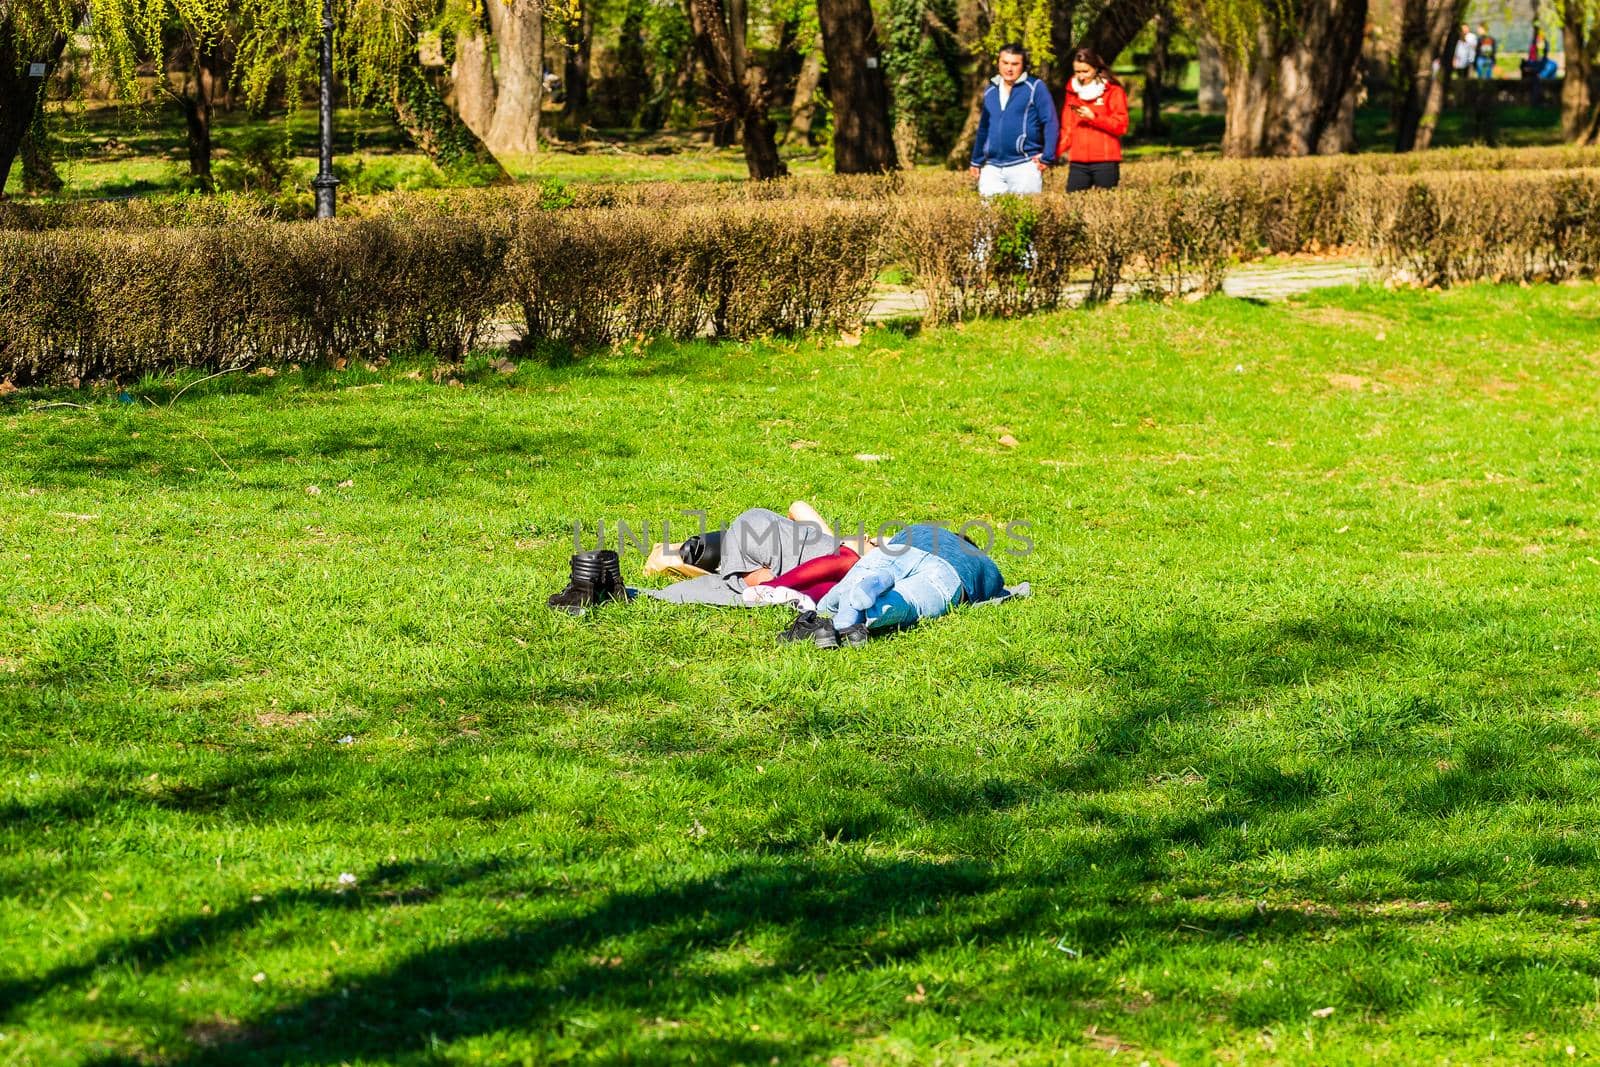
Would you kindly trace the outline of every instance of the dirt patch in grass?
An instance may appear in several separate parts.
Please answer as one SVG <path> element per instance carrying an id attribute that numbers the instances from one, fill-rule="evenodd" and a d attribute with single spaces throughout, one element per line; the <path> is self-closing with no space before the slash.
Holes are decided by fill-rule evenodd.
<path id="1" fill-rule="evenodd" d="M 185 1037 L 200 1049 L 216 1049 L 249 1042 L 255 1035 L 255 1031 L 250 1027 L 236 1020 L 219 1015 L 212 1019 L 193 1023 L 185 1028 Z"/>
<path id="2" fill-rule="evenodd" d="M 256 726 L 269 729 L 294 728 L 310 724 L 315 721 L 315 717 L 307 713 L 287 712 L 269 709 L 257 712 L 254 717 L 254 722 Z"/>
<path id="3" fill-rule="evenodd" d="M 1392 320 L 1371 311 L 1331 306 L 1302 307 L 1290 304 L 1289 309 L 1291 314 L 1302 321 L 1313 325 L 1344 329 L 1356 328 L 1375 335 L 1393 324 Z"/>
<path id="4" fill-rule="evenodd" d="M 1129 1062 L 1146 1062 L 1164 1067 L 1177 1067 L 1177 1062 L 1158 1053 L 1150 1052 L 1137 1044 L 1096 1026 L 1091 1026 L 1084 1032 L 1083 1037 L 1091 1046 L 1112 1056 L 1119 1056 L 1124 1053 L 1128 1054 Z"/>

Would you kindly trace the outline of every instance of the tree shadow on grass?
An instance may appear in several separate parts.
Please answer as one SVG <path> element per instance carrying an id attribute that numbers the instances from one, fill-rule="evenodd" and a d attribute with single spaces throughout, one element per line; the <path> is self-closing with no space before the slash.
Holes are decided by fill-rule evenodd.
<path id="1" fill-rule="evenodd" d="M 304 470 L 285 464 L 354 461 L 364 465 L 380 464 L 379 479 L 405 485 L 420 476 L 439 477 L 470 468 L 524 464 L 536 457 L 556 466 L 593 453 L 610 459 L 635 457 L 637 448 L 612 436 L 565 430 L 538 432 L 486 425 L 419 428 L 397 437 L 386 422 L 364 430 L 352 422 L 320 431 L 306 431 L 287 443 L 280 437 L 223 435 L 213 430 L 202 437 L 175 429 L 170 441 L 132 440 L 123 432 L 96 433 L 100 439 L 71 448 L 32 448 L 14 458 L 15 469 L 29 484 L 48 486 L 91 484 L 101 489 L 109 479 L 126 486 L 153 485 L 178 487 L 191 484 L 204 472 L 219 474 L 227 468 L 241 489 L 264 490 L 304 487 Z"/>
<path id="2" fill-rule="evenodd" d="M 1224 800 L 1141 817 L 1087 808 L 1097 833 L 1041 842 L 1027 869 L 962 855 L 964 835 L 977 822 L 999 826 L 1054 793 L 1113 791 L 1183 765 L 1166 730 L 1215 718 L 1226 708 L 1349 672 L 1407 651 L 1418 626 L 1463 627 L 1465 619 L 1368 609 L 1273 621 L 1231 635 L 1204 623 L 1180 622 L 1107 645 L 1097 664 L 1108 707 L 1083 747 L 1024 775 L 943 772 L 914 765 L 884 768 L 852 787 L 798 794 L 807 822 L 777 806 L 764 832 L 757 826 L 713 875 L 620 870 L 615 887 L 565 896 L 520 865 L 374 869 L 349 894 L 297 889 L 267 899 L 279 910 L 427 907 L 459 895 L 486 909 L 489 894 L 522 894 L 537 902 L 458 940 L 418 948 L 385 965 L 195 1036 L 168 1063 L 328 1063 L 431 1055 L 441 1043 L 508 1038 L 533 1044 L 536 1056 L 585 1055 L 662 1062 L 697 1056 L 724 1062 L 798 1058 L 850 1042 L 847 1022 L 823 1022 L 797 1033 L 774 1029 L 713 1033 L 671 1023 L 711 1002 L 759 1005 L 795 984 L 864 973 L 902 984 L 908 967 L 974 946 L 996 951 L 1055 937 L 1087 959 L 1130 945 L 1239 944 L 1289 949 L 1342 930 L 1381 937 L 1412 924 L 1435 921 L 1437 912 L 1253 903 L 1219 906 L 1149 892 L 1172 881 L 1171 851 L 1222 839 L 1239 825 L 1315 811 L 1331 792 L 1323 770 L 1237 757 L 1212 772 Z M 261 905 L 236 905 L 211 918 L 180 920 L 153 935 L 105 944 L 84 960 L 0 989 L 0 1005 L 12 1011 L 129 958 L 148 968 L 175 966 L 222 939 L 260 938 Z M 1064 963 L 1060 972 L 1025 974 L 1061 1026 L 1080 1028 L 1117 1010 L 1114 977 Z M 1526 779 L 1467 789 L 1446 769 L 1435 784 L 1400 792 L 1426 813 L 1497 807 L 1525 792 Z M 1476 857 L 1466 841 L 1456 864 L 1411 870 L 1411 887 L 1441 901 L 1464 879 L 1490 879 L 1498 857 Z M 892 840 L 910 818 L 924 842 L 960 858 L 945 862 L 818 847 L 819 834 L 833 842 Z M 1238 1006 L 1238 1025 L 1303 1022 L 1303 1004 L 1287 999 Z M 125 1007 L 149 1027 L 194 1027 L 182 1004 Z M 1213 874 L 1190 889 L 1248 898 L 1223 855 Z M 1000 1010 L 1017 985 L 964 991 L 968 1002 Z M 193 801 L 212 815 L 251 803 L 245 792 L 216 799 L 202 790 Z M 1541 862 L 1577 867 L 1594 862 L 1592 848 L 1541 853 Z M 878 1005 L 878 1016 L 912 1017 L 897 988 Z M 1489 751 L 1468 770 L 1486 774 L 1516 761 Z M 1354 870 L 1371 855 L 1361 844 L 1349 847 L 1342 869 Z M 1532 899 L 1514 910 L 1560 914 L 1558 903 Z M 1464 900 L 1458 914 L 1503 914 L 1500 908 Z M 311 818 L 316 800 L 303 802 L 280 817 Z M 527 700 L 585 695 L 529 689 Z M 1393 1011 L 1428 993 L 1396 992 Z M 78 803 L 62 811 L 89 819 L 95 806 Z M 1382 760 L 1381 753 L 1361 749 L 1349 758 Z M 1575 969 L 1599 977 L 1600 963 Z"/>
<path id="3" fill-rule="evenodd" d="M 764 1014 L 764 999 L 785 997 L 789 986 L 873 977 L 872 985 L 894 987 L 878 998 L 878 1016 L 909 1018 L 917 965 L 976 944 L 1048 954 L 1051 937 L 1073 948 L 1047 980 L 1036 960 L 1026 963 L 1019 981 L 1050 1007 L 1053 1026 L 1080 1029 L 1096 1019 L 1118 1018 L 1115 976 L 1070 964 L 1136 944 L 1249 944 L 1258 952 L 1354 930 L 1378 936 L 1438 918 L 1429 911 L 1377 915 L 1368 911 L 1242 903 L 1231 910 L 1180 900 L 1130 908 L 1128 865 L 1112 862 L 1128 842 L 1084 848 L 1074 859 L 1075 881 L 1019 876 L 971 861 L 772 858 L 733 862 L 715 873 L 605 892 L 592 902 L 552 899 L 541 916 L 496 923 L 495 931 L 418 949 L 377 972 L 344 975 L 332 986 L 230 1023 L 224 1041 L 215 1034 L 163 1062 L 186 1065 L 249 1063 L 335 1063 L 421 1056 L 453 1042 L 505 1036 L 528 1042 L 538 1055 L 583 1054 L 662 1063 L 698 1056 L 720 1062 L 794 1061 L 851 1039 L 844 1019 L 794 1032 Z M 7 995 L 9 1005 L 89 976 L 97 965 L 133 961 L 146 968 L 171 964 L 212 942 L 247 933 L 272 912 L 295 908 L 370 910 L 407 905 L 405 876 L 379 870 L 363 876 L 360 893 L 291 893 L 99 951 L 88 963 L 62 969 Z M 432 891 L 484 894 L 486 880 L 497 874 L 499 889 L 516 891 L 515 871 L 423 871 Z M 710 1003 L 749 1004 L 715 1032 L 684 1019 Z M 1006 990 L 963 989 L 967 1007 L 1000 1010 Z M 130 1007 L 144 1024 L 174 1024 L 182 1011 Z M 1290 1021 L 1270 1006 L 1244 1005 L 1253 1026 Z M 143 1062 L 137 1058 L 109 1057 L 103 1063 Z"/>

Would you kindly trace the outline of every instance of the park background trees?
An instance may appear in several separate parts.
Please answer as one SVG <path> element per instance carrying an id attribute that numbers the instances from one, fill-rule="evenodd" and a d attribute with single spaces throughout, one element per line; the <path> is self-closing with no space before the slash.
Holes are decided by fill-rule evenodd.
<path id="1" fill-rule="evenodd" d="M 1018 39 L 1032 51 L 1032 69 L 1059 92 L 1074 47 L 1092 47 L 1130 77 L 1144 115 L 1135 135 L 1151 141 L 1171 134 L 1161 108 L 1172 99 L 1176 74 L 1198 64 L 1200 114 L 1222 100 L 1218 148 L 1235 157 L 1347 152 L 1357 146 L 1356 107 L 1381 95 L 1390 117 L 1384 136 L 1397 151 L 1428 147 L 1451 96 L 1450 55 L 1467 0 L 474 0 L 336 0 L 340 100 L 388 112 L 420 150 L 444 169 L 499 179 L 553 138 L 582 141 L 597 131 L 706 131 L 717 146 L 740 146 L 751 178 L 781 177 L 794 153 L 819 152 L 840 173 L 880 172 L 937 159 L 960 166 L 970 149 L 981 91 L 1000 43 Z M 105 96 L 166 106 L 181 116 L 188 180 L 195 189 L 212 189 L 213 126 L 218 109 L 293 110 L 310 99 L 319 4 L 314 0 L 3 0 L 0 4 L 0 170 L 20 159 L 29 191 L 58 189 L 46 96 Z M 1567 139 L 1586 144 L 1600 136 L 1600 0 L 1546 0 L 1545 19 L 1566 44 L 1561 126 Z M 29 76 L 42 62 L 47 78 Z"/>

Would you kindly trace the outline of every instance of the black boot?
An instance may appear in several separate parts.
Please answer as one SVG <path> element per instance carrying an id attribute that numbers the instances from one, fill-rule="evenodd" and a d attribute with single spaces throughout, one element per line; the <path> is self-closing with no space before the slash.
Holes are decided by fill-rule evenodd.
<path id="1" fill-rule="evenodd" d="M 611 600 L 627 600 L 627 593 L 621 577 L 619 555 L 613 550 L 599 550 L 575 554 L 571 558 L 571 577 L 567 587 L 548 598 L 548 606 L 575 615 L 582 615 L 587 608 Z"/>

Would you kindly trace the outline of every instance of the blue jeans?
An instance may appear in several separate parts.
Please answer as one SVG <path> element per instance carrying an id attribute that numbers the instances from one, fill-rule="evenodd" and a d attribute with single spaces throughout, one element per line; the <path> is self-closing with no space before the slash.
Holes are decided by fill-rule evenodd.
<path id="1" fill-rule="evenodd" d="M 1493 78 L 1495 65 L 1494 61 L 1486 58 L 1480 58 L 1475 61 L 1476 72 L 1479 79 L 1489 79 Z"/>
<path id="2" fill-rule="evenodd" d="M 923 550 L 907 545 L 892 544 L 869 551 L 818 604 L 818 613 L 832 616 L 835 627 L 842 629 L 864 621 L 870 630 L 908 626 L 922 619 L 945 614 L 960 598 L 962 591 L 960 576 L 948 562 Z"/>

